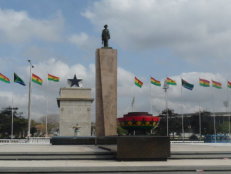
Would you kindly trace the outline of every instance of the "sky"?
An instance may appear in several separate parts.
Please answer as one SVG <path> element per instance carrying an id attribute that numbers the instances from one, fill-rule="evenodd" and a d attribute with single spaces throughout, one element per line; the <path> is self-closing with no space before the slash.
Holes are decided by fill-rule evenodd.
<path id="1" fill-rule="evenodd" d="M 227 111 L 223 101 L 230 101 L 231 89 L 227 89 L 227 80 L 231 81 L 231 58 L 231 26 L 230 22 L 231 14 L 231 4 L 224 0 L 99 0 L 41 0 L 37 1 L 25 0 L 0 0 L 0 72 L 11 80 L 10 85 L 0 81 L 0 108 L 11 106 L 17 106 L 22 113 L 27 117 L 29 72 L 29 64 L 27 60 L 30 59 L 34 67 L 31 71 L 43 79 L 43 86 L 32 83 L 31 119 L 36 119 L 47 114 L 59 114 L 56 98 L 59 98 L 59 88 L 68 87 L 67 79 L 73 78 L 75 73 L 78 78 L 83 79 L 82 86 L 92 89 L 92 97 L 95 97 L 95 50 L 102 47 L 101 38 L 101 33 L 104 25 L 107 24 L 111 35 L 109 46 L 118 51 L 118 99 L 117 118 L 131 111 L 132 98 L 135 97 L 134 111 L 145 111 L 157 115 L 166 108 L 165 94 L 163 88 L 163 83 L 167 76 L 176 81 L 177 86 L 170 86 L 167 92 L 168 107 L 178 113 L 189 113 L 204 110 L 215 112 L 222 112 Z M 211 87 L 207 88 L 199 86 L 199 78 L 218 81 L 222 84 L 222 90 Z M 13 82 L 13 76 L 14 72 L 24 80 L 27 85 L 25 87 Z M 181 87 L 181 78 L 195 85 L 192 91 Z M 47 73 L 60 77 L 60 83 L 47 82 Z M 161 81 L 162 86 L 158 87 L 150 84 L 150 76 Z M 135 76 L 143 82 L 142 88 L 135 86 L 134 81 Z M 92 105 L 92 121 L 95 121 L 95 101 Z"/>

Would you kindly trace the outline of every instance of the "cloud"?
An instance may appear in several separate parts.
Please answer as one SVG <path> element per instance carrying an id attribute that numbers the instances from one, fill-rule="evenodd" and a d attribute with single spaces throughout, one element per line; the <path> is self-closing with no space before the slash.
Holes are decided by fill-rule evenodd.
<path id="1" fill-rule="evenodd" d="M 79 34 L 74 34 L 70 36 L 68 40 L 69 40 L 69 42 L 75 45 L 80 49 L 84 51 L 89 55 L 87 56 L 91 56 L 92 58 L 92 54 L 90 53 L 94 53 L 96 48 L 100 46 L 98 40 L 97 42 L 97 38 L 89 36 L 87 33 L 82 32 Z"/>
<path id="2" fill-rule="evenodd" d="M 37 39 L 42 40 L 54 42 L 60 41 L 62 32 L 64 27 L 64 22 L 62 17 L 59 13 L 55 18 L 51 19 L 42 19 L 44 20 L 35 19 L 31 17 L 26 13 L 28 12 L 22 11 L 6 10 L 0 9 L 0 42 L 19 43 L 29 41 L 33 39 Z"/>
<path id="3" fill-rule="evenodd" d="M 199 72 L 189 72 L 170 77 L 177 82 L 177 86 L 170 86 L 167 93 L 168 97 L 168 107 L 178 113 L 190 113 L 198 111 L 199 107 L 203 110 L 207 110 L 211 112 L 225 111 L 224 101 L 230 100 L 226 90 L 227 76 L 217 73 L 218 74 Z M 51 58 L 34 65 L 32 72 L 34 73 L 43 79 L 43 84 L 42 86 L 32 83 L 32 94 L 31 117 L 33 119 L 37 119 L 46 114 L 58 114 L 59 110 L 56 99 L 59 97 L 59 91 L 61 87 L 68 87 L 67 79 L 73 78 L 74 74 L 76 74 L 78 78 L 83 79 L 83 85 L 87 88 L 92 88 L 92 97 L 95 98 L 95 65 L 91 64 L 87 66 L 80 64 L 69 65 L 62 61 L 54 58 Z M 165 109 L 165 95 L 164 90 L 160 87 L 155 86 L 150 84 L 150 79 L 142 76 L 138 77 L 144 84 L 142 88 L 135 86 L 134 81 L 134 74 L 121 67 L 118 67 L 118 117 L 132 111 L 131 104 L 132 98 L 135 97 L 134 111 L 142 111 L 151 112 L 156 115 Z M 25 67 L 20 69 L 19 75 L 24 79 L 27 84 L 27 86 L 23 87 L 15 84 L 11 93 L 7 91 L 11 91 L 9 84 L 6 85 L 7 89 L 2 88 L 0 102 L 1 107 L 8 107 L 12 101 L 12 93 L 14 97 L 14 106 L 19 107 L 19 110 L 24 112 L 24 115 L 27 116 L 28 93 L 28 81 L 25 80 L 29 78 L 29 67 Z M 218 89 L 211 87 L 207 88 L 199 86 L 199 78 L 218 81 L 222 83 L 223 87 L 222 89 Z M 181 78 L 182 78 L 190 83 L 194 84 L 194 89 L 191 91 L 181 87 Z M 47 81 L 47 73 L 60 77 L 60 82 L 58 83 Z M 92 103 L 92 120 L 95 120 L 94 106 L 95 102 Z M 160 80 L 162 85 L 165 79 L 157 79 Z"/>
<path id="4" fill-rule="evenodd" d="M 104 24 L 108 24 L 112 36 L 111 41 L 125 49 L 142 50 L 156 50 L 161 49 L 180 57 L 192 61 L 197 61 L 199 59 L 214 60 L 212 59 L 228 60 L 231 53 L 229 46 L 231 43 L 231 28 L 229 20 L 231 17 L 231 4 L 227 4 L 227 0 L 196 0 L 192 1 L 188 0 L 169 0 L 165 1 L 155 0 L 138 0 L 134 1 L 130 0 L 102 0 L 94 3 L 92 6 L 88 7 L 82 15 L 91 21 L 98 29 L 100 31 Z"/>
<path id="5" fill-rule="evenodd" d="M 70 66 L 62 61 L 54 58 L 50 58 L 50 59 L 42 61 L 38 64 L 34 64 L 33 63 L 34 67 L 31 72 L 37 75 L 44 80 L 42 86 L 32 83 L 32 102 L 31 106 L 32 118 L 37 119 L 42 116 L 47 114 L 58 114 L 59 110 L 56 99 L 59 97 L 59 92 L 60 88 L 64 87 L 68 87 L 67 80 L 73 78 L 75 73 L 78 79 L 83 79 L 83 87 L 89 88 L 93 88 L 92 92 L 94 95 L 94 90 L 93 86 L 94 82 L 94 69 L 91 64 L 87 68 L 81 64 L 75 64 Z M 17 97 L 25 99 L 21 101 L 21 105 L 23 102 L 23 112 L 27 114 L 27 107 L 28 97 L 24 90 L 25 96 L 19 96 Z M 50 81 L 48 83 L 47 76 L 48 73 L 55 76 L 60 77 L 60 82 L 57 83 Z M 29 78 L 29 67 L 21 68 L 21 74 L 26 74 Z M 48 111 L 47 109 L 48 106 Z"/>
<path id="6" fill-rule="evenodd" d="M 211 112 L 224 112 L 225 110 L 223 102 L 230 99 L 227 98 L 227 93 L 226 89 L 227 81 L 224 75 L 218 73 L 216 74 L 211 73 L 195 72 L 188 73 L 183 73 L 179 75 L 170 78 L 176 80 L 177 86 L 170 86 L 167 93 L 168 97 L 168 103 L 169 108 L 174 109 L 178 113 L 189 113 L 198 112 L 199 106 L 203 110 L 207 110 Z M 163 89 L 152 86 L 153 95 L 152 93 L 153 100 L 152 98 L 153 107 L 158 109 L 164 106 L 165 109 L 165 95 Z M 181 82 L 181 78 L 194 85 L 194 89 L 191 91 L 182 87 Z M 210 87 L 206 88 L 199 85 L 199 77 L 210 81 Z M 222 89 L 217 89 L 211 86 L 211 79 L 222 83 Z M 162 83 L 165 81 L 162 79 Z"/>

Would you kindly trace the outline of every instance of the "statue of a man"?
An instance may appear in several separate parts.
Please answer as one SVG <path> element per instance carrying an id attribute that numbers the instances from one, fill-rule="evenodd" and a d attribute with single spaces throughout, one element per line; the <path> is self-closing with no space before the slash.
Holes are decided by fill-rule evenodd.
<path id="1" fill-rule="evenodd" d="M 110 38 L 110 34 L 108 29 L 106 28 L 109 26 L 105 25 L 104 24 L 104 28 L 102 32 L 102 44 L 104 44 L 104 47 L 108 47 L 108 41 Z"/>

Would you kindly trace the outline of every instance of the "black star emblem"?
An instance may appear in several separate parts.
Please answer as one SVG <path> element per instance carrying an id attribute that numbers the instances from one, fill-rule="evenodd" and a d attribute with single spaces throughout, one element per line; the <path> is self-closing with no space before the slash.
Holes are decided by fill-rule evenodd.
<path id="1" fill-rule="evenodd" d="M 73 79 L 69 79 L 67 80 L 71 83 L 71 87 L 75 85 L 78 87 L 79 87 L 79 82 L 83 80 L 81 79 L 77 79 L 76 75 L 75 74 Z"/>

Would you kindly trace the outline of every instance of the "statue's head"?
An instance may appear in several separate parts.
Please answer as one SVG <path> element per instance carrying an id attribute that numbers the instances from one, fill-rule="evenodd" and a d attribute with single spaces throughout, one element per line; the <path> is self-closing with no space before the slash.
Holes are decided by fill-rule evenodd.
<path id="1" fill-rule="evenodd" d="M 104 24 L 104 28 L 107 28 L 108 27 L 107 23 L 105 26 Z"/>

